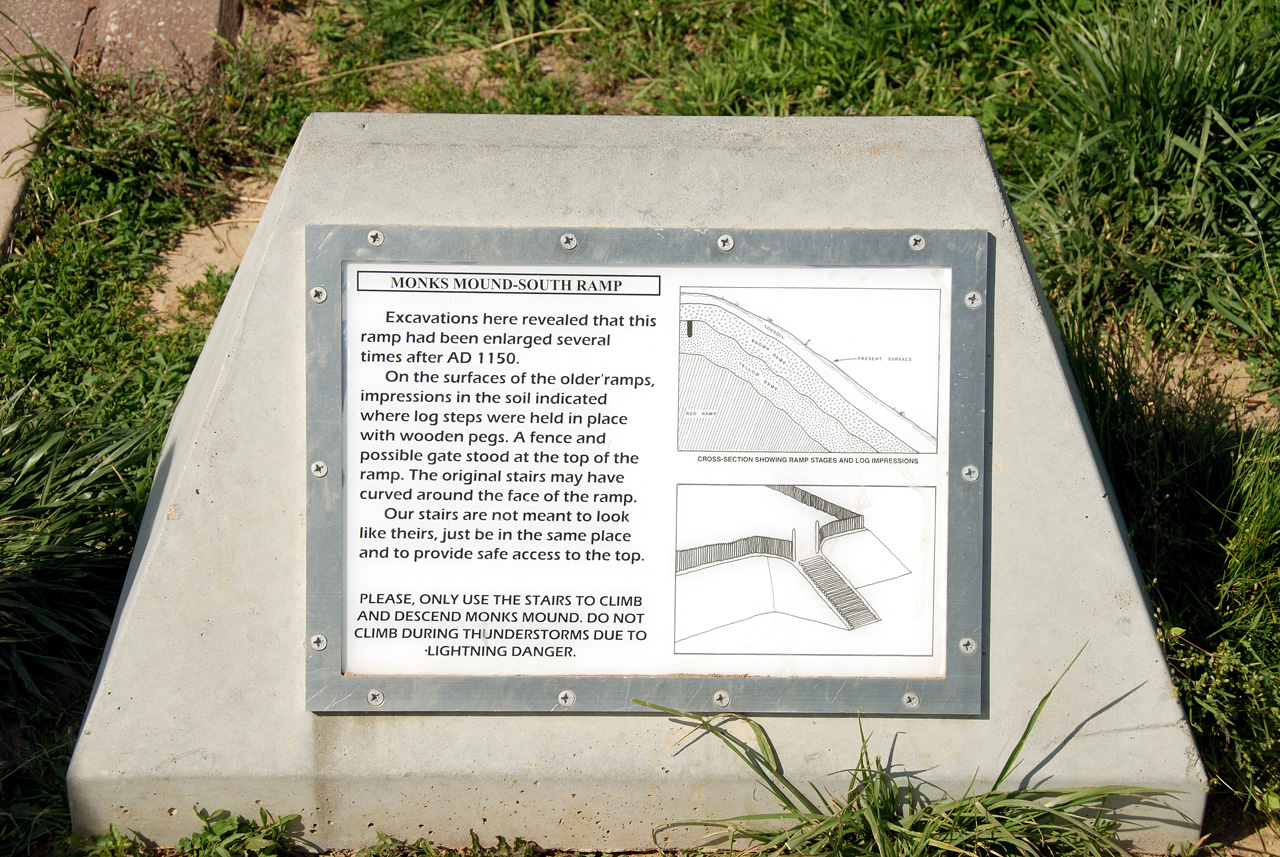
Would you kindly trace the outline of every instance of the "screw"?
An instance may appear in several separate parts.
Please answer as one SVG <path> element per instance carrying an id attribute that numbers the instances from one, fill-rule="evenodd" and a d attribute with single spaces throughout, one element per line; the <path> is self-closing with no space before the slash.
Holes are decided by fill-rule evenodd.
<path id="1" fill-rule="evenodd" d="M 313 650 L 318 651 L 324 650 L 327 646 L 327 638 L 323 635 L 318 634 L 310 637 L 310 645 Z"/>
<path id="2" fill-rule="evenodd" d="M 322 287 L 315 287 L 310 290 L 310 297 L 313 302 L 319 304 L 323 303 L 327 298 L 327 290 Z"/>
<path id="3" fill-rule="evenodd" d="M 959 641 L 959 649 L 963 654 L 970 655 L 974 653 L 977 649 L 977 643 L 973 638 L 965 637 Z"/>
<path id="4" fill-rule="evenodd" d="M 908 240 L 910 249 L 914 251 L 922 251 L 926 245 L 926 241 L 923 235 L 917 233 L 910 236 Z"/>
<path id="5" fill-rule="evenodd" d="M 735 242 L 732 236 L 728 234 L 721 234 L 717 240 L 717 247 L 723 252 L 728 253 L 734 248 Z"/>
<path id="6" fill-rule="evenodd" d="M 567 689 L 561 691 L 557 697 L 557 701 L 564 707 L 572 707 L 576 701 L 576 695 L 574 691 Z"/>
<path id="7" fill-rule="evenodd" d="M 976 482 L 979 477 L 979 469 L 972 465 L 966 465 L 961 472 L 962 479 L 967 482 L 972 483 Z"/>
<path id="8" fill-rule="evenodd" d="M 578 243 L 577 237 L 572 233 L 564 233 L 560 238 L 560 244 L 563 249 L 567 251 L 571 251 L 575 249 Z"/>
<path id="9" fill-rule="evenodd" d="M 906 692 L 902 698 L 902 704 L 908 709 L 914 710 L 919 707 L 921 701 L 919 695 L 914 692 Z"/>
<path id="10" fill-rule="evenodd" d="M 326 476 L 328 471 L 326 463 L 322 461 L 314 461 L 310 467 L 310 471 L 315 478 L 322 478 Z"/>
<path id="11" fill-rule="evenodd" d="M 731 702 L 731 696 L 727 691 L 721 690 L 717 690 L 713 696 L 713 702 L 716 707 L 721 708 L 727 708 Z"/>
<path id="12" fill-rule="evenodd" d="M 370 246 L 377 247 L 383 244 L 385 240 L 384 234 L 380 231 L 375 229 L 376 230 L 370 230 L 367 235 L 367 241 Z"/>
<path id="13" fill-rule="evenodd" d="M 380 706 L 384 703 L 385 699 L 383 692 L 377 689 L 372 689 L 367 692 L 366 697 L 369 704 L 376 707 Z"/>
<path id="14" fill-rule="evenodd" d="M 981 307 L 983 303 L 983 297 L 978 291 L 969 291 L 964 298 L 965 303 L 969 308 L 974 309 Z"/>

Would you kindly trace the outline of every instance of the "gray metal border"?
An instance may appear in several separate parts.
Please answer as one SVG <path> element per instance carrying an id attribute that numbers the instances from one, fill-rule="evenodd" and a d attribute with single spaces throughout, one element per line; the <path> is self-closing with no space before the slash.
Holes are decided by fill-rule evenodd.
<path id="1" fill-rule="evenodd" d="M 795 714 L 847 714 L 913 716 L 985 716 L 987 709 L 987 616 L 991 326 L 994 238 L 982 230 L 832 230 L 552 228 L 496 228 L 313 224 L 306 227 L 306 294 L 300 295 L 306 318 L 307 406 L 307 460 L 299 463 L 299 477 L 307 481 L 307 639 L 299 641 L 306 654 L 306 707 L 315 712 L 376 713 L 407 712 L 648 713 L 630 701 L 635 697 L 689 711 Z M 341 675 L 343 492 L 343 262 L 374 262 L 590 265 L 600 267 L 632 265 L 840 265 L 860 267 L 949 267 L 952 272 L 948 576 L 945 679 L 608 676 L 493 677 L 375 676 Z M 717 245 L 723 235 L 733 236 L 730 252 Z"/>

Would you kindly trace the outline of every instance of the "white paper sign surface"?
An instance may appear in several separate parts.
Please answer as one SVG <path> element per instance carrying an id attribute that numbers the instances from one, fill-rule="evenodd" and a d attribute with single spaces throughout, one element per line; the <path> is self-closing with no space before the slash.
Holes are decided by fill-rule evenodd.
<path id="1" fill-rule="evenodd" d="M 948 398 L 951 277 L 947 268 L 665 267 L 576 268 L 348 263 L 344 270 L 344 673 L 384 675 L 723 675 L 841 677 L 941 677 L 945 666 Z"/>

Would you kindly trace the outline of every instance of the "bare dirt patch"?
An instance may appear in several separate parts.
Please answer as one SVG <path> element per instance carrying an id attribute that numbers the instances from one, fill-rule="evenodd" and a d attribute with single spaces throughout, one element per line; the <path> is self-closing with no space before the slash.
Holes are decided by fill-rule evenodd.
<path id="1" fill-rule="evenodd" d="M 609 86 L 594 78 L 585 71 L 581 60 L 559 49 L 552 43 L 538 51 L 536 57 L 546 75 L 570 80 L 576 94 L 585 102 L 593 106 L 596 112 L 613 115 L 639 115 L 644 112 L 636 101 L 633 93 L 626 88 Z"/>
<path id="2" fill-rule="evenodd" d="M 1254 428 L 1264 425 L 1280 425 L 1280 412 L 1270 400 L 1266 391 L 1251 389 L 1253 382 L 1245 362 L 1230 356 L 1218 353 L 1206 344 L 1202 344 L 1195 352 L 1172 355 L 1169 359 L 1175 370 L 1185 378 L 1201 377 L 1226 400 L 1233 404 L 1235 417 L 1243 428 Z"/>
<path id="3" fill-rule="evenodd" d="M 313 24 L 305 14 L 294 11 L 283 11 L 266 8 L 252 10 L 242 38 L 248 36 L 260 38 L 271 44 L 285 45 L 295 58 L 299 69 L 308 80 L 323 73 L 324 65 L 320 58 L 319 48 L 308 38 Z"/>
<path id="4" fill-rule="evenodd" d="M 1209 835 L 1207 845 L 1214 846 L 1207 852 L 1215 857 L 1267 857 L 1271 855 L 1280 855 L 1280 837 L 1275 829 L 1256 819 L 1246 819 L 1241 815 L 1239 802 L 1226 794 L 1215 792 L 1210 794 L 1206 807 L 1205 828 Z"/>
<path id="5" fill-rule="evenodd" d="M 205 278 L 206 271 L 211 267 L 220 272 L 228 272 L 237 268 L 243 259 L 274 186 L 274 181 L 256 179 L 234 187 L 239 200 L 228 216 L 208 226 L 185 232 L 175 249 L 164 255 L 164 283 L 149 296 L 149 306 L 162 325 L 173 325 L 190 314 L 183 300 L 183 290 Z"/>

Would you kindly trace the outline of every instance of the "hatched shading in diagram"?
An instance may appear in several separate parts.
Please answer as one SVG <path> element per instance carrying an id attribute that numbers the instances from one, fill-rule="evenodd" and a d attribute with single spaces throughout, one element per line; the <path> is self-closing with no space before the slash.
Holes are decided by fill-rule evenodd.
<path id="1" fill-rule="evenodd" d="M 705 486 L 683 485 L 678 492 L 675 617 L 675 652 L 681 654 L 791 654 L 795 655 L 928 654 L 931 577 L 913 571 L 870 530 L 866 516 L 825 496 L 841 489 L 805 488 L 793 485 Z M 909 521 L 903 505 L 888 526 L 917 531 L 931 524 L 923 514 Z M 733 539 L 699 541 L 699 534 L 729 535 L 735 529 L 742 534 Z M 723 512 L 714 527 L 707 508 Z M 725 509 L 742 509 L 746 514 L 724 517 Z"/>
<path id="2" fill-rule="evenodd" d="M 727 451 L 937 453 L 937 438 L 906 415 L 867 390 L 834 361 L 812 349 L 789 330 L 729 300 L 703 292 L 688 292 L 681 294 L 679 344 L 679 449 L 693 451 Z"/>

